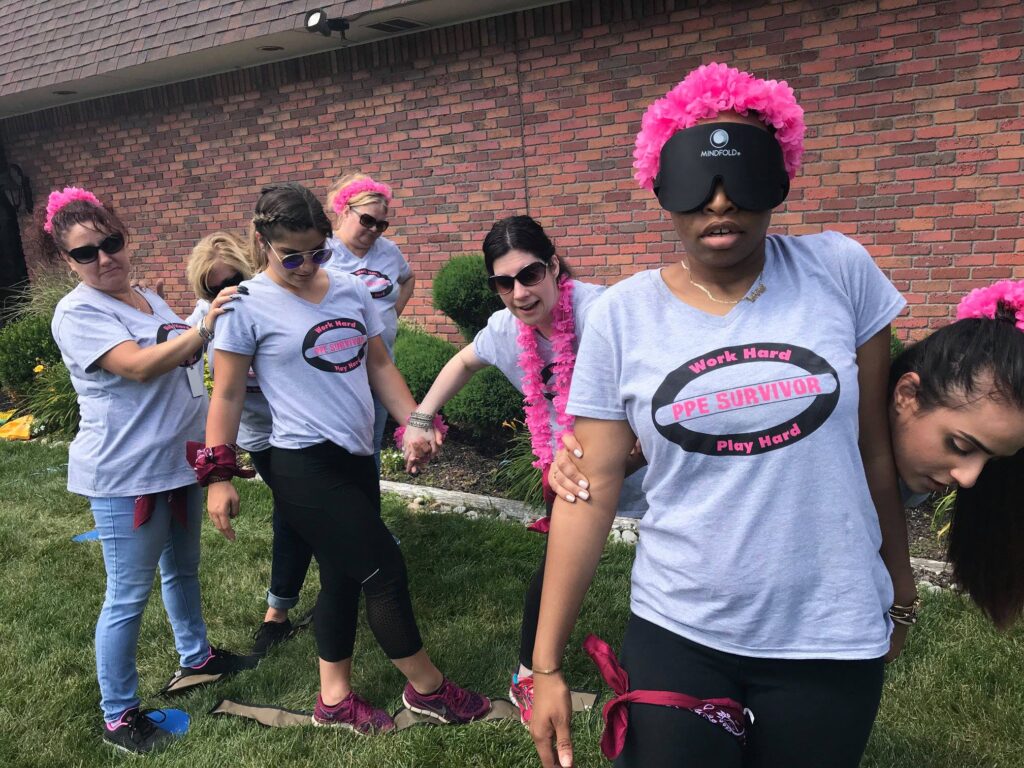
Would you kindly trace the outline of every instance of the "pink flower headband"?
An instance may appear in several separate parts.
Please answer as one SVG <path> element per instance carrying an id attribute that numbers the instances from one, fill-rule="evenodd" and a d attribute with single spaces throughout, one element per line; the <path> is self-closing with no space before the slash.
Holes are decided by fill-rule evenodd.
<path id="1" fill-rule="evenodd" d="M 1014 313 L 1016 327 L 1024 332 L 1024 280 L 1003 280 L 983 288 L 974 289 L 962 299 L 957 308 L 956 319 L 978 318 L 997 319 L 1000 303 Z"/>
<path id="2" fill-rule="evenodd" d="M 45 221 L 43 228 L 46 233 L 52 234 L 52 221 L 54 216 L 63 208 L 70 203 L 79 200 L 87 202 L 98 207 L 103 207 L 100 201 L 89 191 L 75 187 L 66 187 L 60 191 L 52 191 L 48 198 Z"/>
<path id="3" fill-rule="evenodd" d="M 659 169 L 661 150 L 675 132 L 694 126 L 700 120 L 714 117 L 722 112 L 733 111 L 745 115 L 753 111 L 765 124 L 775 128 L 774 137 L 781 146 L 785 167 L 791 179 L 795 176 L 803 153 L 803 141 L 806 128 L 803 118 L 803 110 L 795 100 L 794 92 L 785 81 L 763 80 L 724 64 L 710 63 L 694 70 L 662 98 L 652 103 L 643 116 L 641 129 L 636 138 L 634 154 L 634 178 L 643 188 L 651 190 Z"/>
<path id="4" fill-rule="evenodd" d="M 378 194 L 384 197 L 386 202 L 390 203 L 392 196 L 390 186 L 377 182 L 370 178 L 365 178 L 353 182 L 341 188 L 335 195 L 332 207 L 335 213 L 341 214 L 349 200 L 358 195 L 367 192 Z"/>

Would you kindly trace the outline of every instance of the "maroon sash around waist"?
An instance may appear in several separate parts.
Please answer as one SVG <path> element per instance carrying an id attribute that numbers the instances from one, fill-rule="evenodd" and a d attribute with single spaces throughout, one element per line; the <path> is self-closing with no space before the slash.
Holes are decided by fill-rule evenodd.
<path id="1" fill-rule="evenodd" d="M 603 754 L 610 760 L 616 758 L 623 750 L 628 724 L 628 704 L 635 703 L 656 705 L 688 710 L 723 728 L 744 743 L 746 738 L 744 711 L 740 703 L 728 698 L 701 699 L 681 693 L 668 691 L 629 690 L 628 674 L 620 665 L 609 645 L 591 633 L 582 645 L 598 667 L 605 681 L 617 695 L 605 704 L 603 711 L 605 726 L 600 742 Z"/>

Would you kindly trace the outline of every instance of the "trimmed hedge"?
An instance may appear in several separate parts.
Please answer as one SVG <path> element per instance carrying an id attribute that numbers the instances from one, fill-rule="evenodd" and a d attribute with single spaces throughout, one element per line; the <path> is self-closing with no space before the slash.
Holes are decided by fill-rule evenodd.
<path id="1" fill-rule="evenodd" d="M 443 409 L 446 419 L 454 425 L 478 435 L 493 435 L 500 431 L 505 422 L 523 418 L 522 397 L 498 369 L 491 367 L 477 373 L 469 382 Z M 396 365 L 408 384 L 414 398 L 421 401 L 444 366 L 458 350 L 452 343 L 413 326 L 401 322 L 394 348 Z"/>
<path id="2" fill-rule="evenodd" d="M 452 257 L 436 274 L 433 281 L 433 306 L 453 320 L 466 340 L 471 341 L 479 330 L 486 326 L 489 316 L 505 306 L 498 295 L 489 290 L 483 256 L 479 254 L 464 254 Z"/>
<path id="3" fill-rule="evenodd" d="M 26 315 L 9 323 L 0 330 L 0 386 L 10 391 L 17 397 L 24 397 L 35 378 L 34 369 L 38 364 L 48 365 L 61 362 L 60 352 L 51 334 L 49 318 L 37 315 Z"/>

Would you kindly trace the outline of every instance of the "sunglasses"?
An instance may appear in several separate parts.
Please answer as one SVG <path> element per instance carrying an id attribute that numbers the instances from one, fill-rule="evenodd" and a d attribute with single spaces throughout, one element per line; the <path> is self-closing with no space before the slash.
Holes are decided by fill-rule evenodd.
<path id="1" fill-rule="evenodd" d="M 514 290 L 514 284 L 517 280 L 522 286 L 532 286 L 541 282 L 546 276 L 549 266 L 543 262 L 536 261 L 523 268 L 515 276 L 503 275 L 492 275 L 487 278 L 488 286 L 493 293 L 506 294 Z"/>
<path id="2" fill-rule="evenodd" d="M 82 246 L 72 249 L 67 252 L 69 257 L 79 264 L 87 264 L 96 261 L 101 250 L 108 255 L 116 254 L 122 250 L 125 244 L 124 236 L 120 233 L 114 232 L 103 239 L 99 245 L 88 245 Z"/>
<path id="3" fill-rule="evenodd" d="M 240 273 L 236 272 L 231 276 L 227 278 L 218 284 L 206 287 L 207 295 L 211 300 L 217 296 L 220 292 L 226 288 L 240 285 L 244 278 Z"/>
<path id="4" fill-rule="evenodd" d="M 379 234 L 383 233 L 389 226 L 389 221 L 384 219 L 378 219 L 366 213 L 360 213 L 350 206 L 351 210 L 359 215 L 359 221 L 360 225 L 367 229 L 373 229 Z"/>
<path id="5" fill-rule="evenodd" d="M 317 265 L 322 265 L 331 259 L 333 253 L 331 249 L 324 246 L 307 252 L 302 252 L 292 253 L 282 257 L 269 241 L 265 241 L 267 245 L 279 260 L 284 268 L 288 270 L 293 270 L 301 266 L 304 262 L 307 256 Z"/>

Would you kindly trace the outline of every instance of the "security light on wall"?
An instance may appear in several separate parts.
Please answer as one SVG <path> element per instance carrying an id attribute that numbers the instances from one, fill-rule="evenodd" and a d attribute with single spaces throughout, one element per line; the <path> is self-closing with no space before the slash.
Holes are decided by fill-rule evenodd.
<path id="1" fill-rule="evenodd" d="M 340 31 L 343 40 L 345 36 L 345 32 L 350 26 L 349 22 L 343 19 L 329 19 L 326 12 L 322 9 L 314 9 L 306 13 L 304 20 L 304 26 L 307 32 L 318 32 L 326 37 L 330 37 L 333 31 Z"/>

